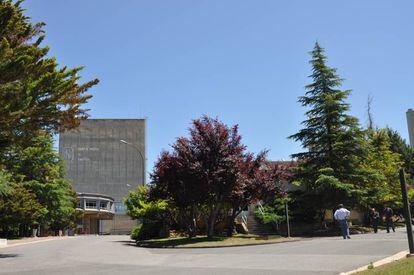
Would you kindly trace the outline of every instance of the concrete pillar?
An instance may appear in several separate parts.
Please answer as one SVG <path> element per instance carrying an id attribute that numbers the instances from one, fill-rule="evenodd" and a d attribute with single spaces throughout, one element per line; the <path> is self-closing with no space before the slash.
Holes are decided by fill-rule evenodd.
<path id="1" fill-rule="evenodd" d="M 414 147 L 414 110 L 412 109 L 408 109 L 408 111 L 406 112 L 409 137 L 411 147 Z"/>
<path id="2" fill-rule="evenodd" d="M 0 239 L 0 247 L 6 247 L 7 245 L 7 239 Z"/>

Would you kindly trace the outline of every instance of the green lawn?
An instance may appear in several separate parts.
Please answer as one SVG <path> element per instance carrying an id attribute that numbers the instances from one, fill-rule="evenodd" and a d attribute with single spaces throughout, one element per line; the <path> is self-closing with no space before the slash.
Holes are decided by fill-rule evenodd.
<path id="1" fill-rule="evenodd" d="M 296 240 L 293 238 L 287 238 L 276 236 L 263 237 L 252 235 L 236 235 L 232 237 L 215 237 L 209 238 L 206 236 L 197 236 L 192 238 L 184 237 L 171 238 L 159 239 L 155 239 L 136 242 L 138 246 L 156 248 L 190 248 L 215 247 L 237 246 L 248 245 L 264 244 L 269 243 L 276 243 L 289 241 Z"/>
<path id="2" fill-rule="evenodd" d="M 410 257 L 412 258 L 407 258 L 388 264 L 381 266 L 365 271 L 357 273 L 359 275 L 410 275 L 414 274 L 414 257 Z"/>

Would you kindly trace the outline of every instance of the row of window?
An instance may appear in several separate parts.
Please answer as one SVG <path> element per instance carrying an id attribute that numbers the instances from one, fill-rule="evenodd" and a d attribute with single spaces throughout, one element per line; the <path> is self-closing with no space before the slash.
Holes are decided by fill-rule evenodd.
<path id="1" fill-rule="evenodd" d="M 114 203 L 114 208 L 115 212 L 121 214 L 125 214 L 126 212 L 126 206 L 122 203 Z M 85 200 L 85 209 L 98 209 L 97 204 L 98 206 L 98 201 L 96 200 Z M 101 201 L 99 201 L 99 209 L 104 209 L 108 210 L 112 209 L 113 202 Z M 78 206 L 79 208 L 83 208 L 82 202 L 81 200 L 78 204 Z"/>
<path id="2" fill-rule="evenodd" d="M 86 200 L 85 203 L 85 208 L 90 209 L 97 209 L 97 206 L 98 202 L 95 200 Z M 113 204 L 106 201 L 99 201 L 99 207 L 101 209 L 111 209 Z M 79 209 L 80 208 L 83 208 L 81 204 L 82 203 L 81 200 L 78 204 Z M 107 206 L 109 205 L 110 207 Z"/>

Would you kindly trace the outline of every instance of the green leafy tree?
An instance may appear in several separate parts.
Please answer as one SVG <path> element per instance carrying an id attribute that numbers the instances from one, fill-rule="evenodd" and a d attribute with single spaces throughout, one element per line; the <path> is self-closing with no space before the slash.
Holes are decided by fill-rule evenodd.
<path id="1" fill-rule="evenodd" d="M 11 175 L 9 174 L 5 171 L 1 169 L 0 170 L 0 197 L 6 196 L 7 195 L 11 192 L 11 188 L 10 181 Z"/>
<path id="2" fill-rule="evenodd" d="M 371 173 L 368 181 L 366 181 L 362 189 L 363 189 L 362 203 L 368 206 L 388 204 L 400 207 L 401 195 L 398 170 L 404 165 L 400 154 L 391 150 L 390 140 L 387 129 L 375 129 L 366 131 L 369 152 L 364 160 L 364 168 Z"/>
<path id="3" fill-rule="evenodd" d="M 131 239 L 140 240 L 159 237 L 164 237 L 168 236 L 168 227 L 170 222 L 171 214 L 173 211 L 167 200 L 151 198 L 149 188 L 145 186 L 139 186 L 137 193 L 130 191 L 129 193 L 129 197 L 124 199 L 124 202 L 127 208 L 127 214 L 133 219 L 138 219 L 142 221 L 131 233 Z"/>
<path id="4" fill-rule="evenodd" d="M 41 224 L 43 228 L 49 228 L 57 230 L 72 226 L 76 218 L 76 211 L 75 209 L 77 201 L 76 194 L 73 190 L 70 184 L 64 177 L 64 167 L 63 162 L 58 154 L 53 149 L 53 140 L 50 135 L 44 134 L 43 136 L 39 136 L 31 140 L 31 146 L 23 149 L 15 146 L 14 150 L 9 150 L 10 153 L 6 163 L 8 168 L 13 174 L 16 180 L 21 180 L 26 188 L 35 194 L 37 201 L 48 210 Z"/>
<path id="5" fill-rule="evenodd" d="M 0 198 L 0 222 L 1 236 L 5 237 L 20 236 L 28 236 L 31 229 L 37 227 L 48 211 L 36 200 L 36 196 L 21 183 L 12 183 L 12 188 L 10 193 L 6 196 Z"/>
<path id="6" fill-rule="evenodd" d="M 12 144 L 27 144 L 33 137 L 37 135 L 39 130 L 44 130 L 51 133 L 68 128 L 76 127 L 80 120 L 87 117 L 86 110 L 81 107 L 92 96 L 84 94 L 90 87 L 98 83 L 97 79 L 79 85 L 81 67 L 69 68 L 65 66 L 59 66 L 55 58 L 48 55 L 49 48 L 41 45 L 45 37 L 43 29 L 44 23 L 31 23 L 30 18 L 24 15 L 24 9 L 20 7 L 22 1 L 0 0 L 0 117 L 0 151 Z"/>
<path id="7" fill-rule="evenodd" d="M 45 37 L 43 28 L 45 24 L 41 22 L 33 24 L 21 6 L 23 1 L 0 0 L 0 161 L 0 197 L 4 198 L 3 205 L 3 213 L 12 220 L 6 221 L 10 225 L 14 216 L 14 224 L 19 223 L 31 226 L 34 221 L 45 228 L 60 229 L 72 225 L 76 215 L 75 207 L 76 196 L 71 187 L 69 182 L 64 179 L 63 170 L 63 164 L 52 148 L 52 135 L 59 131 L 73 128 L 79 125 L 80 120 L 87 118 L 87 110 L 82 107 L 91 96 L 86 94 L 89 88 L 98 83 L 97 79 L 80 84 L 80 73 L 82 67 L 69 68 L 58 64 L 55 57 L 49 55 L 49 48 L 41 44 Z M 30 204 L 33 196 L 42 209 L 40 216 L 34 208 L 32 216 L 23 215 L 26 220 L 22 223 L 17 207 L 21 206 L 24 213 L 26 206 L 21 204 L 17 204 L 10 201 L 10 196 L 18 197 L 24 195 Z M 21 194 L 15 192 L 20 189 Z M 8 210 L 4 207 L 13 207 Z M 32 222 L 28 220 L 31 216 Z"/>
<path id="8" fill-rule="evenodd" d="M 168 204 L 167 200 L 157 199 L 151 199 L 150 196 L 149 188 L 145 186 L 139 186 L 137 192 L 131 191 L 129 193 L 129 197 L 123 200 L 127 208 L 127 214 L 133 219 L 164 219 L 168 209 Z"/>
<path id="9" fill-rule="evenodd" d="M 308 109 L 306 114 L 307 119 L 301 123 L 305 127 L 289 138 L 300 142 L 307 151 L 291 155 L 299 160 L 299 165 L 295 172 L 296 180 L 307 187 L 307 192 L 311 193 L 315 199 L 314 204 L 323 221 L 326 209 L 332 209 L 339 203 L 351 203 L 356 195 L 358 183 L 362 180 L 359 168 L 360 156 L 364 154 L 363 141 L 363 134 L 358 125 L 358 119 L 347 114 L 350 108 L 346 100 L 351 91 L 339 89 L 343 80 L 336 74 L 336 69 L 328 67 L 324 50 L 317 42 L 311 54 L 312 58 L 310 62 L 312 69 L 311 77 L 313 82 L 305 87 L 307 91 L 305 95 L 299 98 L 299 102 Z"/>
<path id="10" fill-rule="evenodd" d="M 281 222 L 281 221 L 286 219 L 285 207 L 285 203 L 289 202 L 290 200 L 291 199 L 287 196 L 281 197 L 280 196 L 276 194 L 276 196 L 270 200 L 269 200 L 263 204 L 263 208 L 257 207 L 255 210 L 255 215 L 262 223 L 267 224 L 273 224 Z"/>

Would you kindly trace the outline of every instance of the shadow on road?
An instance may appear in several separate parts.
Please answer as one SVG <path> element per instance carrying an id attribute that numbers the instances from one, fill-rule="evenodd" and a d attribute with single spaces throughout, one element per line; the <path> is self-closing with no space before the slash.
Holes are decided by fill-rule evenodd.
<path id="1" fill-rule="evenodd" d="M 136 243 L 134 241 L 128 240 L 123 240 L 121 241 L 113 241 L 111 242 L 122 243 Z"/>
<path id="2" fill-rule="evenodd" d="M 9 258 L 18 257 L 18 254 L 0 254 L 0 259 L 3 258 Z"/>
<path id="3" fill-rule="evenodd" d="M 113 241 L 111 242 L 120 243 L 126 246 L 136 246 L 136 245 L 135 241 L 127 240 L 124 240 L 120 241 Z"/>

